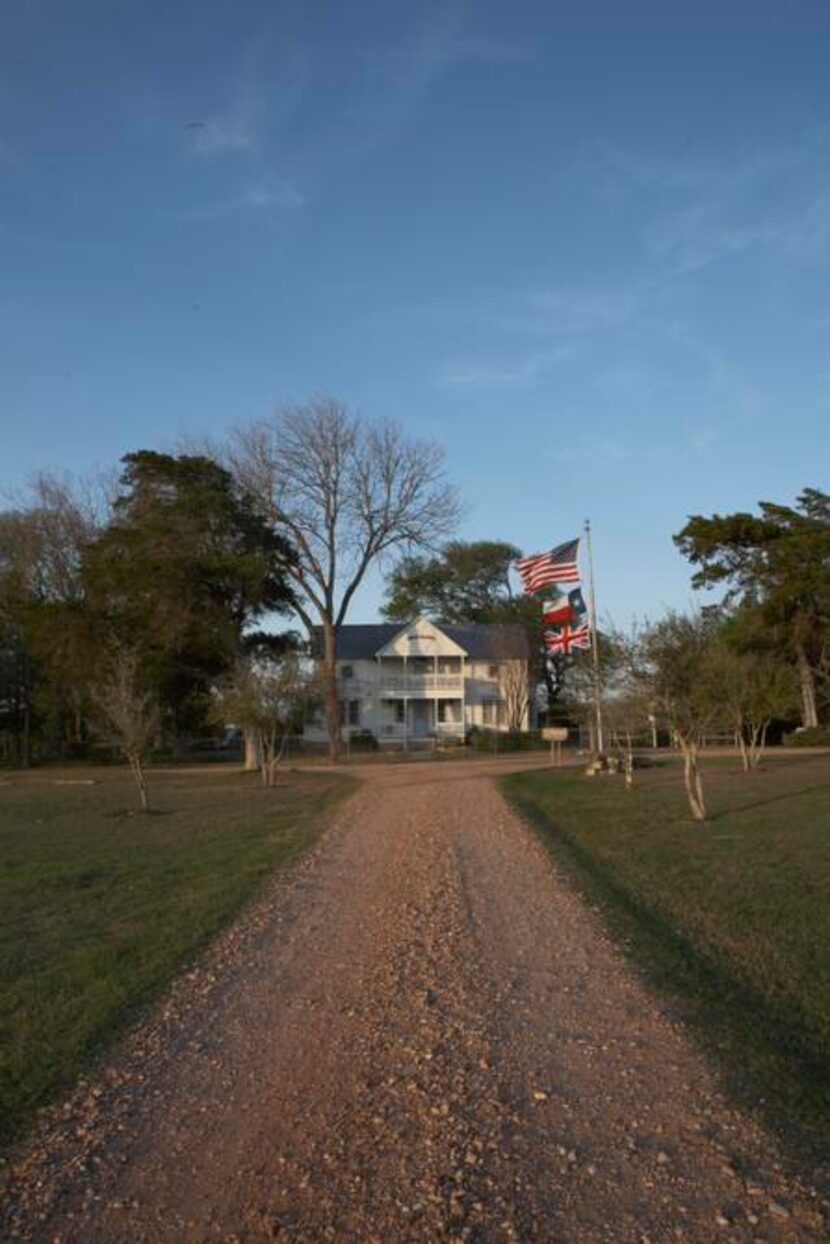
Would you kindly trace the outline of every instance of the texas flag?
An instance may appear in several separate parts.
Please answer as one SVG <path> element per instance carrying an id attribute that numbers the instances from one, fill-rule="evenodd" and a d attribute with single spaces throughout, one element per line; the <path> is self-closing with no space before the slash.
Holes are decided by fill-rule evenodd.
<path id="1" fill-rule="evenodd" d="M 547 626 L 557 626 L 573 622 L 580 621 L 587 611 L 581 589 L 577 588 L 566 594 L 562 592 L 542 601 L 542 611 L 543 623 Z"/>
<path id="2" fill-rule="evenodd" d="M 568 623 L 572 617 L 572 606 L 569 593 L 558 593 L 555 595 L 542 601 L 542 616 L 544 625 L 558 625 Z"/>

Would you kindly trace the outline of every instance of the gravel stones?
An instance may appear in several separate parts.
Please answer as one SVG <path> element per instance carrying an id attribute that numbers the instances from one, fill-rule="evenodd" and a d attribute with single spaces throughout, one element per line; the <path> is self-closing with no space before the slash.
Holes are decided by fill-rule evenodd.
<path id="1" fill-rule="evenodd" d="M 181 978 L 94 1084 L 82 1086 L 53 1111 L 8 1172 L 3 1239 L 85 1244 L 244 1241 L 547 1242 L 823 1240 L 828 1228 L 813 1190 L 785 1178 L 769 1137 L 723 1102 L 704 1064 L 635 979 L 590 912 L 563 886 L 535 838 L 509 811 L 488 778 L 490 772 L 523 766 L 509 761 L 365 768 L 362 784 L 312 856 L 217 942 L 197 968 Z M 751 1187 L 724 1165 L 727 1152 L 756 1177 Z"/>

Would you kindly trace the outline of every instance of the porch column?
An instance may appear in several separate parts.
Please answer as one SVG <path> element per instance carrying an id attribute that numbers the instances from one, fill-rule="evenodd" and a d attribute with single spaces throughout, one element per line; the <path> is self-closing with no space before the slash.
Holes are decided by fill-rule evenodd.
<path id="1" fill-rule="evenodd" d="M 460 665 L 461 677 L 461 723 L 462 729 L 461 734 L 462 740 L 466 740 L 466 683 L 465 670 L 466 654 L 462 653 Z"/>

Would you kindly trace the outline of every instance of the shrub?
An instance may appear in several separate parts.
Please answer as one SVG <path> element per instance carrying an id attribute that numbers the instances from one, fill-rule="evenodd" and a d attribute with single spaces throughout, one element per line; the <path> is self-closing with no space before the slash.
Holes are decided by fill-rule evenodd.
<path id="1" fill-rule="evenodd" d="M 813 727 L 800 729 L 783 736 L 782 741 L 786 746 L 814 747 L 830 746 L 830 725 L 821 725 Z"/>
<path id="2" fill-rule="evenodd" d="M 370 729 L 363 729 L 352 735 L 349 742 L 350 749 L 354 751 L 375 752 L 378 748 L 378 741 Z"/>

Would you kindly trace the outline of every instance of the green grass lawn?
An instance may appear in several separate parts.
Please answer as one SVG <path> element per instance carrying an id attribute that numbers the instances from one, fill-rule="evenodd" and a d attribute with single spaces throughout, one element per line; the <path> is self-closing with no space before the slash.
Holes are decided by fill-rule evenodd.
<path id="1" fill-rule="evenodd" d="M 586 778 L 580 771 L 550 771 L 513 775 L 503 780 L 503 790 L 539 833 L 566 876 L 602 914 L 651 985 L 658 989 L 720 1067 L 728 1091 L 762 1115 L 800 1161 L 820 1156 L 830 1137 L 830 756 L 772 757 L 760 772 L 745 776 L 731 760 L 703 760 L 712 821 L 700 827 L 689 820 L 678 765 L 673 762 L 637 773 L 633 791 L 626 792 L 619 777 Z"/>
<path id="2" fill-rule="evenodd" d="M 64 775 L 77 781 L 94 775 L 96 785 L 55 785 L 53 772 L 6 776 L 0 790 L 0 1137 L 7 1139 L 23 1126 L 34 1108 L 46 1101 L 153 999 L 176 971 L 197 953 L 269 876 L 296 860 L 317 838 L 325 808 L 352 787 L 349 780 L 331 774 L 287 773 L 275 790 L 263 790 L 256 776 L 230 772 L 150 774 L 151 816 L 135 814 L 136 790 L 126 776 L 108 768 L 90 774 L 76 768 Z"/>

